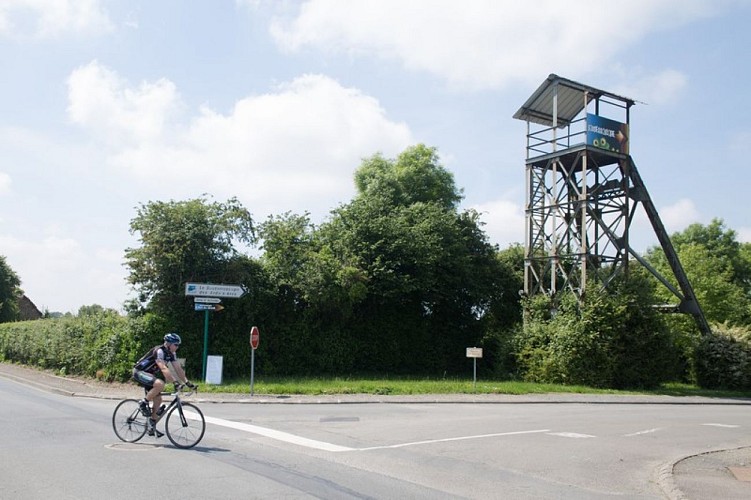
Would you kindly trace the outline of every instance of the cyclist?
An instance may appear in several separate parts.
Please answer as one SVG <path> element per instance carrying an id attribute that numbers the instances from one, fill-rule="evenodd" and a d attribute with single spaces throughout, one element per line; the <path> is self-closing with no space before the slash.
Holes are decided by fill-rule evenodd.
<path id="1" fill-rule="evenodd" d="M 173 363 L 176 359 L 176 351 L 181 343 L 181 337 L 175 333 L 167 333 L 164 337 L 164 344 L 156 346 L 149 350 L 135 365 L 133 371 L 133 379 L 148 390 L 145 398 L 140 401 L 140 407 L 143 414 L 149 418 L 148 435 L 161 437 L 162 433 L 155 430 L 155 426 L 162 400 L 161 393 L 165 386 L 165 381 L 174 383 L 176 391 L 180 388 L 181 381 L 190 388 L 197 387 L 188 380 L 182 368 L 179 363 Z M 177 377 L 176 381 L 167 364 L 171 363 Z M 164 381 L 156 376 L 161 372 Z M 153 402 L 152 408 L 148 407 L 150 402 Z"/>

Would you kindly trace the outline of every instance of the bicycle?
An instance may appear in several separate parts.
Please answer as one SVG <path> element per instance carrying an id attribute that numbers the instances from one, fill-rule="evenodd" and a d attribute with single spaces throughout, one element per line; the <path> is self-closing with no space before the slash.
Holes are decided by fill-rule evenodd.
<path id="1" fill-rule="evenodd" d="M 196 393 L 195 389 L 189 392 L 183 392 L 183 387 L 179 387 L 174 393 L 165 392 L 161 394 L 174 397 L 158 417 L 157 422 L 165 418 L 165 432 L 168 438 L 176 447 L 184 449 L 192 448 L 200 442 L 204 435 L 206 426 L 205 419 L 201 411 L 195 404 L 188 402 L 183 402 L 180 395 L 186 397 Z M 118 404 L 113 413 L 112 420 L 113 429 L 118 438 L 124 442 L 135 443 L 145 435 L 148 429 L 148 417 L 141 412 L 139 400 L 133 399 L 125 399 Z"/>

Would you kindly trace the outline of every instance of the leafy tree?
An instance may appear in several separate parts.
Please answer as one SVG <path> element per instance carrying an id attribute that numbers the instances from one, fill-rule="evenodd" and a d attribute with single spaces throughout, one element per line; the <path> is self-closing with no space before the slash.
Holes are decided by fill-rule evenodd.
<path id="1" fill-rule="evenodd" d="M 299 373 L 341 372 L 347 370 L 409 373 L 454 371 L 464 362 L 464 347 L 482 344 L 482 335 L 495 309 L 493 305 L 504 293 L 499 289 L 506 271 L 482 230 L 476 211 L 457 211 L 462 196 L 451 174 L 440 163 L 435 149 L 420 145 L 409 148 L 392 160 L 379 155 L 365 159 L 355 173 L 356 197 L 331 212 L 331 218 L 317 227 L 311 224 L 307 215 L 287 214 L 269 219 L 260 229 L 264 252 L 261 261 L 276 287 L 276 306 L 287 324 L 278 323 L 270 348 L 290 361 L 276 369 Z"/>
<path id="2" fill-rule="evenodd" d="M 405 206 L 418 202 L 435 203 L 446 209 L 454 209 L 462 199 L 462 192 L 455 186 L 453 175 L 440 164 L 436 149 L 421 144 L 409 148 L 399 155 L 395 162 L 387 160 L 378 154 L 364 161 L 355 174 L 355 183 L 361 197 L 375 194 L 388 200 L 391 204 Z"/>
<path id="3" fill-rule="evenodd" d="M 128 281 L 139 293 L 139 303 L 168 309 L 183 294 L 184 284 L 191 281 L 223 282 L 226 263 L 237 254 L 235 243 L 252 243 L 254 239 L 254 227 L 250 213 L 234 198 L 223 203 L 211 202 L 203 197 L 186 201 L 151 202 L 141 205 L 130 225 L 131 233 L 140 235 L 141 247 L 125 249 L 126 265 L 130 270 Z"/>
<path id="4" fill-rule="evenodd" d="M 305 265 L 300 267 L 302 296 L 320 312 L 326 312 L 320 321 L 335 332 L 346 331 L 355 336 L 351 352 L 359 368 L 381 371 L 441 371 L 457 369 L 465 347 L 479 344 L 494 301 L 503 294 L 499 288 L 503 276 L 503 269 L 480 226 L 479 214 L 472 210 L 458 212 L 457 206 L 462 197 L 450 173 L 439 162 L 435 149 L 420 145 L 407 149 L 393 161 L 378 155 L 364 161 L 355 174 L 358 193 L 350 203 L 333 210 L 331 219 L 316 230 Z"/>
<path id="5" fill-rule="evenodd" d="M 0 323 L 19 320 L 19 300 L 22 294 L 20 287 L 20 279 L 7 263 L 5 256 L 0 256 Z"/>
<path id="6" fill-rule="evenodd" d="M 108 308 L 106 309 L 102 306 L 98 304 L 94 304 L 86 306 L 81 306 L 78 311 L 77 316 L 81 317 L 88 316 L 96 316 L 106 314 L 117 314 L 117 311 Z"/>
<path id="7" fill-rule="evenodd" d="M 503 281 L 501 285 L 502 293 L 500 300 L 496 301 L 493 312 L 498 324 L 506 328 L 514 325 L 521 321 L 522 317 L 522 309 L 519 292 L 523 290 L 524 284 L 524 247 L 520 244 L 514 244 L 497 253 L 497 258 L 503 270 L 501 277 Z"/>
<path id="8" fill-rule="evenodd" d="M 524 281 L 524 247 L 519 244 L 514 244 L 496 254 L 501 271 L 497 276 L 499 294 L 492 300 L 482 344 L 487 348 L 487 354 L 483 352 L 484 358 L 483 363 L 494 376 L 500 378 L 511 378 L 516 375 L 517 367 L 513 341 L 522 319 L 522 304 L 519 292 L 523 289 Z"/>
<path id="9" fill-rule="evenodd" d="M 726 228 L 722 220 L 715 219 L 709 225 L 693 224 L 681 232 L 671 235 L 671 239 L 708 321 L 717 324 L 727 322 L 732 325 L 751 324 L 751 261 L 744 250 L 745 246 L 737 241 L 735 231 Z M 660 247 L 653 247 L 646 253 L 646 259 L 664 276 L 672 276 L 665 256 Z M 667 289 L 657 288 L 656 292 L 664 301 L 674 302 L 674 298 Z"/>
<path id="10" fill-rule="evenodd" d="M 749 244 L 741 244 L 737 239 L 737 233 L 733 230 L 726 227 L 723 220 L 715 218 L 706 226 L 696 223 L 689 226 L 682 232 L 673 234 L 670 238 L 678 248 L 688 244 L 696 244 L 705 247 L 713 257 L 721 261 L 731 268 L 732 274 L 728 276 L 730 282 L 743 286 L 751 281 L 751 260 L 744 256 L 743 248 Z"/>

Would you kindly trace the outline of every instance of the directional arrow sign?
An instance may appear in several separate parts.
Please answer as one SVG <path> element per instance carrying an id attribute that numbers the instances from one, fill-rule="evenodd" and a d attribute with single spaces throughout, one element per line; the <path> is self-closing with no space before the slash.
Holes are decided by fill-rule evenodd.
<path id="1" fill-rule="evenodd" d="M 221 302 L 221 298 L 211 297 L 195 297 L 194 300 L 195 303 L 215 304 L 219 304 Z"/>
<path id="2" fill-rule="evenodd" d="M 195 311 L 220 311 L 224 309 L 224 306 L 217 304 L 194 303 Z"/>
<path id="3" fill-rule="evenodd" d="M 185 295 L 194 296 L 216 297 L 225 298 L 239 298 L 243 296 L 246 291 L 244 287 L 240 285 L 222 284 L 198 283 L 186 283 L 185 288 Z"/>

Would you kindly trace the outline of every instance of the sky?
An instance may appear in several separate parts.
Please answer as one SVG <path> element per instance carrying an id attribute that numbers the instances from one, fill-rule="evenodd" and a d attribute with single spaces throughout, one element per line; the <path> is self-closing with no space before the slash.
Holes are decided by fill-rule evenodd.
<path id="1" fill-rule="evenodd" d="M 353 174 L 363 159 L 379 153 L 389 159 L 418 142 L 435 148 L 465 196 L 460 208 L 479 210 L 489 240 L 501 248 L 524 241 L 526 124 L 512 116 L 551 73 L 639 101 L 630 111 L 631 154 L 669 233 L 719 217 L 744 242 L 751 241 L 748 164 L 751 147 L 750 94 L 751 0 L 633 0 L 618 3 L 604 0 L 319 0 L 297 1 L 245 0 L 0 0 L 0 254 L 18 275 L 27 296 L 43 311 L 76 313 L 81 306 L 96 304 L 120 310 L 133 293 L 126 281 L 125 249 L 139 246 L 138 235 L 129 231 L 138 208 L 151 201 L 189 200 L 205 194 L 220 202 L 236 197 L 259 223 L 276 214 L 308 212 L 316 225 L 326 220 L 331 210 L 350 201 L 355 193 Z M 631 243 L 640 253 L 658 242 L 648 222 L 640 215 L 631 228 Z"/>

